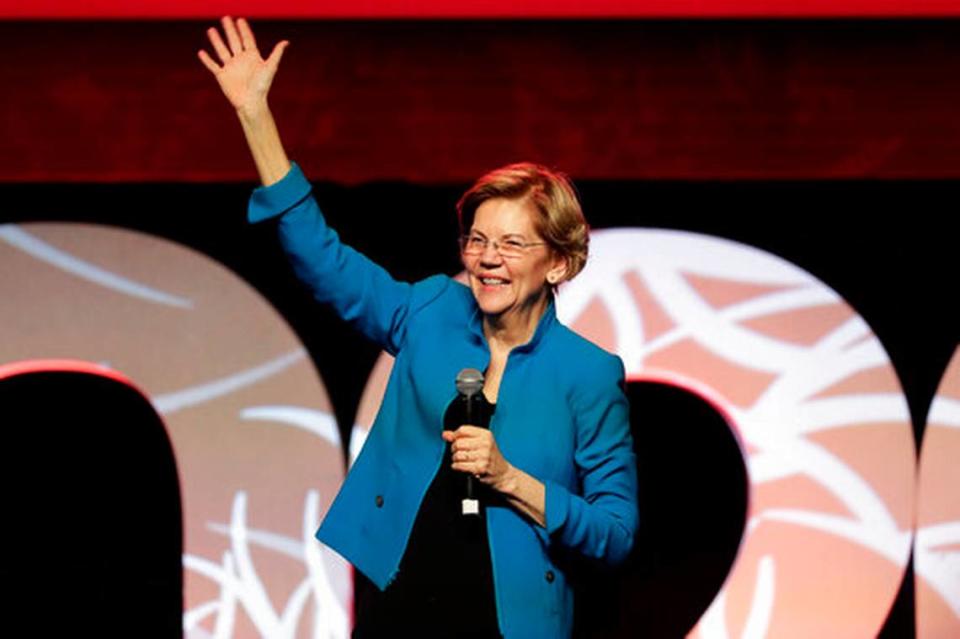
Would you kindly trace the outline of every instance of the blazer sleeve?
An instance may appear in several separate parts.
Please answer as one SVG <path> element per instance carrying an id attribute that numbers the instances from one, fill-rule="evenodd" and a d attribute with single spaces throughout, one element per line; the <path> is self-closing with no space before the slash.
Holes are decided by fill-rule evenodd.
<path id="1" fill-rule="evenodd" d="M 630 429 L 628 401 L 623 391 L 624 377 L 623 365 L 619 358 L 611 357 L 604 360 L 601 373 L 578 389 L 574 403 L 577 439 L 574 457 L 583 493 L 576 494 L 557 482 L 546 481 L 545 508 L 546 529 L 550 539 L 589 557 L 613 564 L 621 563 L 629 556 L 638 526 L 636 458 Z"/>
<path id="2" fill-rule="evenodd" d="M 397 281 L 384 269 L 362 254 L 341 242 L 337 233 L 328 226 L 313 196 L 311 186 L 296 163 L 281 181 L 269 186 L 255 189 L 249 202 L 248 219 L 253 223 L 279 217 L 278 230 L 280 240 L 298 278 L 306 284 L 317 301 L 331 305 L 338 315 L 392 355 L 396 355 L 405 340 L 407 320 L 412 312 L 436 297 L 446 285 L 447 278 L 436 276 L 415 284 Z"/>

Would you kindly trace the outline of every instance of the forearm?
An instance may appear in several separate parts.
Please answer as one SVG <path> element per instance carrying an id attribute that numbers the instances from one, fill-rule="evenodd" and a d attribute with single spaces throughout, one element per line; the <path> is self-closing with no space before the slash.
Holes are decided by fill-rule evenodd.
<path id="1" fill-rule="evenodd" d="M 507 500 L 514 508 L 527 516 L 542 528 L 546 526 L 545 507 L 545 487 L 543 483 L 523 471 L 511 466 L 502 481 L 495 487 Z"/>
<path id="2" fill-rule="evenodd" d="M 285 151 L 274 119 L 266 102 L 254 109 L 242 110 L 237 111 L 249 148 L 262 182 L 264 186 L 269 186 L 279 181 L 289 172 L 291 165 Z"/>

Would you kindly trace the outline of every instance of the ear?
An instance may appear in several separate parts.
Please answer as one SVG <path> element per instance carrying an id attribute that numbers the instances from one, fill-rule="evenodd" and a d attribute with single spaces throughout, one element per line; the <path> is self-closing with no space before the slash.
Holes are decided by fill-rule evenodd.
<path id="1" fill-rule="evenodd" d="M 564 281 L 568 268 L 568 257 L 555 254 L 553 255 L 551 268 L 547 272 L 546 276 L 548 285 L 555 286 Z"/>

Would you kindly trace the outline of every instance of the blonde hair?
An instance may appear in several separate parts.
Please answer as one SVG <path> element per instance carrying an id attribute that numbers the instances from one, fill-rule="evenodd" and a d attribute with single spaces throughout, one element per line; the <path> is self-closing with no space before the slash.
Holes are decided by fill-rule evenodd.
<path id="1" fill-rule="evenodd" d="M 534 218 L 534 228 L 552 250 L 567 261 L 567 268 L 563 280 L 570 280 L 582 270 L 588 257 L 589 229 L 582 211 L 574 186 L 567 176 L 538 164 L 523 162 L 508 165 L 494 170 L 479 178 L 473 186 L 467 190 L 457 203 L 457 209 L 461 233 L 469 233 L 477 208 L 485 201 L 497 198 L 513 200 L 524 200 L 532 204 L 538 214 Z"/>

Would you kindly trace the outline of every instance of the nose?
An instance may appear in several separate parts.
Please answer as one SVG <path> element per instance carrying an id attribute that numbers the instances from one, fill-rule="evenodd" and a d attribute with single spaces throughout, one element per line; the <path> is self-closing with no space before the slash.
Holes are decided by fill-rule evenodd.
<path id="1" fill-rule="evenodd" d="M 480 255 L 480 260 L 481 264 L 499 264 L 502 259 L 502 257 L 499 252 L 499 247 L 496 242 L 491 240 L 486 245 Z"/>

